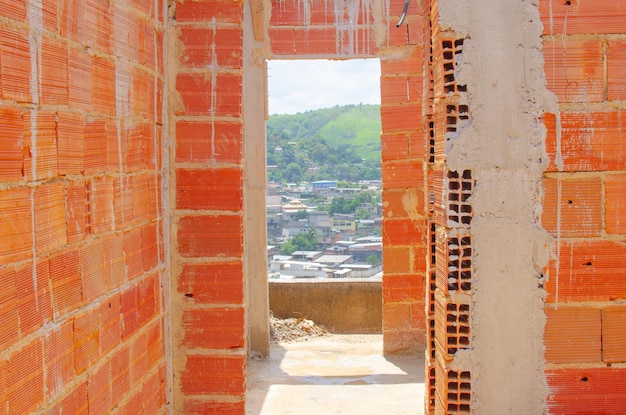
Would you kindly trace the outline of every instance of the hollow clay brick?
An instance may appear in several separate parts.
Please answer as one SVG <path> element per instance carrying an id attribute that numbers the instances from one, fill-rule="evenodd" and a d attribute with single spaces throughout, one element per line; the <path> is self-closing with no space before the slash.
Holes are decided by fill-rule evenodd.
<path id="1" fill-rule="evenodd" d="M 383 245 L 412 245 L 414 244 L 425 245 L 426 241 L 426 237 L 425 220 L 421 219 L 385 219 L 383 221 Z"/>
<path id="2" fill-rule="evenodd" d="M 621 138 L 626 130 L 626 112 L 618 110 L 617 111 L 596 112 L 592 111 L 578 112 L 562 111 L 560 115 L 561 131 L 560 152 L 563 163 L 562 171 L 590 171 L 623 170 L 623 161 L 626 156 L 626 146 Z M 546 144 L 546 149 L 550 159 L 549 171 L 557 171 L 556 160 L 557 151 L 556 126 L 556 116 L 551 113 L 544 113 L 543 120 L 547 129 Z"/>
<path id="3" fill-rule="evenodd" d="M 182 272 L 178 280 L 178 291 L 183 294 L 188 300 L 196 303 L 217 304 L 221 303 L 226 304 L 241 304 L 243 300 L 243 266 L 241 262 L 215 262 L 207 264 L 187 264 L 183 266 Z"/>
<path id="4" fill-rule="evenodd" d="M 546 290 L 548 294 L 547 302 L 613 301 L 626 298 L 626 275 L 623 264 L 626 260 L 626 244 L 620 242 L 605 240 L 581 240 L 577 241 L 560 241 L 555 248 L 555 253 L 560 253 L 560 268 L 558 274 L 556 268 L 557 262 L 553 260 L 545 272 L 548 277 L 546 285 Z"/>
<path id="5" fill-rule="evenodd" d="M 245 357 L 242 355 L 198 355 L 188 354 L 185 369 L 181 375 L 181 386 L 183 393 L 190 395 L 206 394 L 209 395 L 222 395 L 243 396 L 245 392 Z"/>
<path id="6" fill-rule="evenodd" d="M 622 382 L 626 374 L 626 369 L 605 367 L 603 368 L 580 368 L 552 369 L 545 372 L 547 384 L 550 392 L 546 400 L 547 411 L 554 414 L 580 414 L 584 413 L 605 414 L 617 414 L 623 412 L 623 403 L 626 398 L 626 383 Z"/>
<path id="7" fill-rule="evenodd" d="M 43 358 L 42 353 L 42 344 L 41 339 L 35 338 L 32 342 L 10 356 L 8 362 L 7 387 L 7 397 L 9 413 L 16 414 L 29 413 L 35 410 L 43 403 L 44 389 L 44 382 L 42 362 Z"/>
<path id="8" fill-rule="evenodd" d="M 383 299 L 384 303 L 414 301 L 423 301 L 424 288 L 425 278 L 423 274 L 401 274 L 397 275 L 390 275 L 383 279 Z"/>
<path id="9" fill-rule="evenodd" d="M 383 163 L 382 170 L 382 174 L 384 185 L 384 189 L 390 189 L 394 188 L 398 189 L 409 188 L 420 188 L 423 184 L 423 176 L 422 169 L 423 169 L 421 161 L 392 161 Z"/>
<path id="10" fill-rule="evenodd" d="M 243 33 L 241 28 L 237 27 L 219 27 L 215 28 L 197 27 L 190 27 L 184 26 L 180 28 L 180 34 L 179 39 L 184 46 L 184 51 L 180 57 L 181 64 L 187 67 L 194 68 L 204 68 L 210 65 L 216 65 L 222 68 L 226 68 L 241 69 L 243 62 Z"/>
<path id="11" fill-rule="evenodd" d="M 544 26 L 543 34 L 560 34 L 613 33 L 623 33 L 624 28 L 623 23 L 626 16 L 626 6 L 622 1 L 604 0 L 598 0 L 592 3 L 581 1 L 573 1 L 569 2 L 563 1 L 539 0 L 539 9 Z"/>
<path id="12" fill-rule="evenodd" d="M 195 347 L 206 349 L 231 349 L 244 347 L 244 312 L 243 308 L 210 308 L 212 309 L 190 310 L 183 311 L 182 322 L 182 328 L 184 331 L 183 345 L 194 348 Z"/>
<path id="13" fill-rule="evenodd" d="M 199 0 L 201 1 L 187 2 L 177 4 L 176 11 L 176 22 L 211 22 L 213 18 L 220 23 L 240 23 L 243 18 L 243 3 L 221 0 Z"/>
<path id="14" fill-rule="evenodd" d="M 558 307 L 545 307 L 546 321 L 544 336 L 546 362 L 554 363 L 593 363 L 601 361 L 601 349 L 602 345 L 601 330 L 601 310 L 596 308 L 563 306 Z"/>
<path id="15" fill-rule="evenodd" d="M 611 174 L 606 176 L 605 187 L 605 204 L 606 226 L 606 232 L 612 234 L 626 234 L 626 221 L 622 220 L 623 212 L 626 212 L 626 200 L 623 196 L 626 192 L 626 174 Z"/>
<path id="16" fill-rule="evenodd" d="M 187 216 L 180 219 L 178 230 L 178 234 L 179 252 L 186 257 L 240 257 L 243 253 L 242 224 L 242 217 L 237 215 L 218 215 L 214 216 Z"/>
<path id="17" fill-rule="evenodd" d="M 202 209 L 240 211 L 243 207 L 243 196 L 242 192 L 243 184 L 243 174 L 240 169 L 224 168 L 219 169 L 178 169 L 176 172 L 176 179 L 177 183 L 176 190 L 176 205 L 177 209 L 185 209 L 200 210 Z M 207 193 L 213 195 L 212 197 L 206 197 Z"/>
<path id="18" fill-rule="evenodd" d="M 599 236 L 602 228 L 601 213 L 602 184 L 600 178 L 584 178 L 567 180 L 550 178 L 543 179 L 544 190 L 542 224 L 554 237 L 586 237 Z M 560 219 L 560 225 L 556 221 Z M 558 230 L 560 234 L 556 235 Z"/>
<path id="19" fill-rule="evenodd" d="M 622 100 L 626 99 L 626 42 L 616 40 L 614 41 L 609 41 L 607 49 L 607 66 L 608 88 L 608 100 L 612 101 L 617 100 Z M 626 15 L 626 6 L 623 12 Z M 619 4 L 619 2 L 615 2 L 615 4 Z"/>
<path id="20" fill-rule="evenodd" d="M 544 41 L 543 46 L 545 61 L 545 69 L 547 81 L 547 88 L 556 94 L 559 102 L 601 102 L 604 98 L 603 61 L 602 42 L 595 40 L 560 40 L 556 41 Z"/>
<path id="21" fill-rule="evenodd" d="M 626 362 L 626 306 L 618 305 L 602 308 L 602 351 L 603 361 L 609 363 Z"/>
<path id="22" fill-rule="evenodd" d="M 242 163 L 242 151 L 243 127 L 241 122 L 226 122 L 218 121 L 214 122 L 192 121 L 178 121 L 176 125 L 177 142 L 176 155 L 176 161 L 181 162 L 201 162 L 210 161 L 233 163 Z"/>

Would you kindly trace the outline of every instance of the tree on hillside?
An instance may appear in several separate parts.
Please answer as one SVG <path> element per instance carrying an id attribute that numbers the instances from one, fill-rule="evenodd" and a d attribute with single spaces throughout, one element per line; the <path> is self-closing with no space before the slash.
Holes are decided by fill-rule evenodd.
<path id="1" fill-rule="evenodd" d="M 371 265 L 377 265 L 380 261 L 379 257 L 375 254 L 369 254 L 366 259 L 366 263 L 367 263 Z"/>
<path id="2" fill-rule="evenodd" d="M 292 162 L 286 167 L 283 173 L 283 180 L 289 183 L 299 183 L 302 179 L 302 168 L 298 163 Z"/>
<path id="3" fill-rule="evenodd" d="M 294 218 L 297 220 L 306 219 L 309 217 L 309 212 L 305 210 L 299 210 L 294 214 Z"/>
<path id="4" fill-rule="evenodd" d="M 357 207 L 361 206 L 363 204 L 372 203 L 374 198 L 372 192 L 365 192 L 358 194 L 354 199 L 348 199 L 342 196 L 337 197 L 333 198 L 329 211 L 332 216 L 336 213 L 347 214 L 351 214 L 355 213 Z"/>
<path id="5" fill-rule="evenodd" d="M 283 255 L 290 255 L 297 251 L 314 251 L 317 247 L 317 232 L 312 228 L 307 231 L 307 232 L 296 235 L 296 237 L 282 244 L 280 248 L 280 253 Z"/>
<path id="6" fill-rule="evenodd" d="M 367 220 L 372 218 L 372 216 L 370 212 L 366 210 L 356 210 L 354 218 L 357 220 Z"/>

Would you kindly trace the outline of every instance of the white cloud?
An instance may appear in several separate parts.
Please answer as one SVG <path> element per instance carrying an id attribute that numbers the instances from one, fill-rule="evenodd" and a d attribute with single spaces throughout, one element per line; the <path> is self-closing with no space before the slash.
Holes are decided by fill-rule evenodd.
<path id="1" fill-rule="evenodd" d="M 380 104 L 380 64 L 378 59 L 356 59 L 343 61 L 319 60 L 273 60 L 268 62 L 268 80 L 269 110 L 270 114 L 292 114 L 314 109 L 332 107 L 336 105 L 356 104 L 360 103 L 369 104 Z"/>

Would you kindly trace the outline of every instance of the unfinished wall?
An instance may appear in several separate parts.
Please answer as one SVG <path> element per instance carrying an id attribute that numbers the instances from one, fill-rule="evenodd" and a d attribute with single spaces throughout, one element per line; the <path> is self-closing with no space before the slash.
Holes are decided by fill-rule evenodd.
<path id="1" fill-rule="evenodd" d="M 168 92 L 169 132 L 171 151 L 170 166 L 172 281 L 171 289 L 174 380 L 174 412 L 190 414 L 209 413 L 243 414 L 245 386 L 245 329 L 243 261 L 243 124 L 242 114 L 243 2 L 205 0 L 200 1 L 170 2 L 168 57 L 170 88 Z"/>
<path id="2" fill-rule="evenodd" d="M 431 138 L 428 170 L 430 249 L 429 335 L 427 406 L 428 413 L 620 413 L 624 397 L 623 380 L 624 319 L 622 266 L 624 251 L 620 225 L 620 179 L 625 166 L 621 141 L 624 58 L 621 53 L 626 7 L 622 2 L 538 1 L 538 5 L 516 1 L 459 3 L 441 0 L 430 2 L 431 50 L 427 103 L 430 108 L 424 119 Z"/>
<path id="3" fill-rule="evenodd" d="M 330 59 L 379 58 L 381 63 L 381 91 L 383 194 L 383 248 L 384 266 L 383 289 L 383 329 L 385 353 L 415 353 L 425 349 L 424 289 L 426 244 L 426 232 L 423 202 L 423 168 L 425 149 L 421 118 L 422 98 L 422 57 L 421 50 L 423 41 L 421 9 L 414 4 L 410 5 L 404 25 L 395 27 L 402 12 L 403 2 L 350 1 L 342 3 L 327 0 L 303 1 L 290 0 L 272 3 L 272 13 L 268 29 L 270 48 L 265 57 L 269 59 L 309 58 Z"/>
<path id="4" fill-rule="evenodd" d="M 159 2 L 106 0 L 86 2 L 23 0 L 0 1 L 0 257 L 0 413 L 163 413 L 166 405 L 165 310 L 163 299 L 164 264 L 161 189 L 161 91 L 163 83 L 162 37 L 164 16 Z"/>
<path id="5" fill-rule="evenodd" d="M 543 380 L 543 349 L 540 341 L 544 325 L 541 272 L 546 263 L 548 237 L 539 224 L 541 175 L 547 163 L 543 142 L 544 130 L 540 119 L 543 103 L 550 101 L 550 94 L 545 90 L 542 72 L 540 25 L 537 8 L 528 2 L 512 1 L 488 2 L 478 0 L 463 2 L 439 0 L 426 3 L 425 15 L 430 15 L 430 57 L 427 62 L 429 80 L 425 96 L 429 110 L 423 121 L 430 130 L 428 177 L 430 251 L 429 322 L 430 332 L 427 359 L 427 411 L 434 414 L 481 413 L 542 413 L 546 393 Z"/>
<path id="6" fill-rule="evenodd" d="M 546 143 L 551 162 L 543 178 L 544 196 L 543 225 L 554 238 L 554 259 L 546 270 L 546 324 L 544 337 L 546 366 L 545 376 L 550 390 L 547 400 L 548 411 L 553 414 L 574 413 L 623 413 L 626 350 L 626 308 L 623 303 L 626 291 L 624 264 L 626 257 L 624 218 L 626 151 L 624 140 L 626 125 L 625 101 L 626 97 L 626 42 L 626 1 L 566 2 L 543 0 L 539 2 L 542 22 L 547 86 L 556 96 L 559 104 L 544 115 L 544 122 L 548 130 Z"/>
<path id="7" fill-rule="evenodd" d="M 342 278 L 325 280 L 321 279 L 289 280 L 269 280 L 269 294 L 270 306 L 274 316 L 281 318 L 307 318 L 324 327 L 332 333 L 360 334 L 365 333 L 382 333 L 382 285 L 380 280 Z"/>

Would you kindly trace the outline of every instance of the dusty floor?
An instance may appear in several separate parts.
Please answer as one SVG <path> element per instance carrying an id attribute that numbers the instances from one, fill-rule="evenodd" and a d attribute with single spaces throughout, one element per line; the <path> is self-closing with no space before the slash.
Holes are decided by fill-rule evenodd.
<path id="1" fill-rule="evenodd" d="M 333 335 L 325 337 L 319 337 L 291 343 L 272 343 L 270 360 L 250 360 L 248 373 L 247 415 L 285 415 L 289 414 L 308 415 L 330 415 L 334 414 L 377 415 L 419 415 L 424 413 L 424 358 L 402 356 L 386 358 L 382 356 L 382 335 Z"/>

